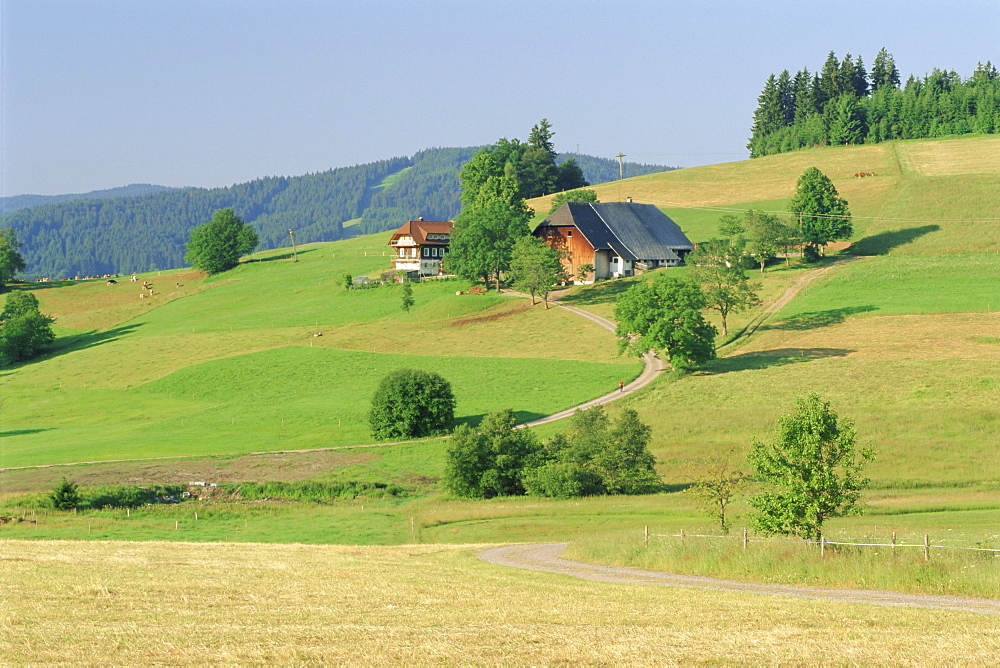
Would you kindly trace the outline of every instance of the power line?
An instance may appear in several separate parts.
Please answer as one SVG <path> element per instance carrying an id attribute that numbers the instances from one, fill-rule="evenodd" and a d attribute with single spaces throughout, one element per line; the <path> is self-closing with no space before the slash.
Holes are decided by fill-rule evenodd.
<path id="1" fill-rule="evenodd" d="M 999 217 L 983 218 L 944 218 L 928 219 L 906 218 L 892 218 L 876 216 L 865 216 L 851 215 L 851 219 L 901 223 L 950 223 L 973 222 L 995 222 L 1000 221 Z M 648 203 L 664 207 L 695 210 L 716 211 L 724 213 L 742 213 L 753 207 L 742 207 L 744 208 L 685 205 L 679 203 L 650 200 Z M 819 214 L 804 212 L 793 212 L 785 210 L 774 210 L 754 209 L 766 213 L 776 215 L 801 215 L 815 217 L 839 218 L 843 217 L 833 214 Z"/>

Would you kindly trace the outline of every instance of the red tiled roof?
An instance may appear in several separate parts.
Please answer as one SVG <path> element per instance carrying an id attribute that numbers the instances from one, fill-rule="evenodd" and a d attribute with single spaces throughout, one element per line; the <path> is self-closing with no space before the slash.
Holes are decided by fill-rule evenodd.
<path id="1" fill-rule="evenodd" d="M 390 244 L 400 236 L 411 236 L 416 244 L 446 244 L 447 240 L 439 240 L 427 241 L 427 234 L 449 234 L 453 232 L 454 223 L 450 221 L 408 221 L 395 232 L 390 240 Z"/>

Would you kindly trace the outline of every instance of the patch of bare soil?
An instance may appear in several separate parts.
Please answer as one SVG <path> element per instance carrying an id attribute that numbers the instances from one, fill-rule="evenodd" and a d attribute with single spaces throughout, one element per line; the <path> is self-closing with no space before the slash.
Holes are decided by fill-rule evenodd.
<path id="1" fill-rule="evenodd" d="M 193 481 L 225 483 L 280 481 L 292 482 L 316 476 L 333 469 L 364 463 L 381 456 L 375 451 L 312 451 L 247 455 L 228 458 L 213 458 L 101 463 L 72 466 L 72 470 L 61 466 L 0 471 L 0 493 L 18 493 L 48 490 L 65 475 L 70 476 L 78 484 L 87 486 L 100 485 L 150 485 L 182 484 Z"/>
<path id="2" fill-rule="evenodd" d="M 531 304 L 519 301 L 509 303 L 497 308 L 493 309 L 488 314 L 457 319 L 450 324 L 451 327 L 459 327 L 481 323 L 491 322 L 510 317 L 523 313 L 531 309 Z"/>

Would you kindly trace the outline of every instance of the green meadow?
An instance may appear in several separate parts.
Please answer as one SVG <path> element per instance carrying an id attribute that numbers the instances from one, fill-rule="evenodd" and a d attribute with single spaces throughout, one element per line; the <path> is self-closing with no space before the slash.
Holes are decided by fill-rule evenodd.
<path id="1" fill-rule="evenodd" d="M 705 368 L 688 375 L 665 374 L 651 386 L 608 408 L 612 415 L 626 405 L 653 427 L 652 449 L 665 485 L 662 494 L 560 501 L 528 498 L 469 501 L 449 499 L 440 490 L 447 440 L 377 445 L 368 435 L 364 417 L 376 384 L 387 371 L 404 366 L 439 371 L 455 386 L 460 422 L 474 422 L 496 408 L 511 407 L 526 421 L 599 396 L 640 372 L 636 360 L 617 357 L 614 336 L 574 314 L 501 295 L 457 295 L 470 285 L 458 280 L 415 285 L 416 308 L 402 313 L 398 286 L 347 291 L 343 274 L 376 276 L 389 268 L 385 234 L 305 247 L 295 263 L 287 250 L 259 254 L 230 273 L 207 279 L 187 271 L 146 277 L 160 294 L 139 301 L 133 288 L 84 282 L 31 287 L 60 327 L 56 349 L 39 361 L 1 371 L 3 426 L 0 468 L 96 461 L 82 466 L 0 471 L 0 514 L 18 518 L 0 527 L 0 537 L 95 540 L 286 542 L 359 544 L 569 541 L 577 558 L 753 580 L 985 595 L 996 588 L 996 557 L 936 554 L 931 566 L 875 559 L 872 552 L 840 550 L 832 567 L 820 566 L 809 546 L 761 548 L 751 558 L 721 547 L 709 550 L 662 541 L 649 551 L 640 548 L 644 526 L 662 534 L 714 532 L 712 521 L 686 492 L 706 456 L 725 450 L 744 456 L 753 441 L 770 439 L 776 419 L 813 390 L 856 423 L 860 441 L 875 448 L 865 515 L 831 520 L 829 536 L 886 541 L 893 531 L 914 542 L 925 534 L 957 545 L 997 546 L 1000 511 L 1000 315 L 1000 238 L 995 234 L 1000 187 L 1000 142 L 991 136 L 811 150 L 741 162 L 679 170 L 596 187 L 602 200 L 617 199 L 617 191 L 662 206 L 696 242 L 711 238 L 721 213 L 750 207 L 782 211 L 802 170 L 815 165 L 832 177 L 855 213 L 855 234 L 848 251 L 832 251 L 824 274 L 797 261 L 776 263 L 761 277 L 762 309 L 730 317 L 731 340 Z M 43 494 L 64 474 L 86 485 L 183 484 L 190 481 L 364 482 L 399 485 L 406 494 L 390 498 L 244 500 L 237 495 L 140 508 L 85 508 L 75 515 L 44 510 Z M 610 318 L 617 297 L 639 278 L 574 288 L 562 301 Z M 763 309 L 796 285 L 802 292 L 762 323 Z M 735 527 L 745 525 L 748 506 L 743 498 L 732 507 Z M 565 427 L 557 423 L 535 430 L 544 439 Z"/>

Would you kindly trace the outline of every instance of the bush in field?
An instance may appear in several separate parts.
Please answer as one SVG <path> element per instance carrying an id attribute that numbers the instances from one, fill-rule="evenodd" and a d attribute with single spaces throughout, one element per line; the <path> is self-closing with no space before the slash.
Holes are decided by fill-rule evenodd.
<path id="1" fill-rule="evenodd" d="M 65 477 L 63 477 L 50 494 L 49 497 L 53 507 L 58 510 L 70 510 L 75 508 L 80 504 L 81 500 L 79 492 L 76 484 Z"/>
<path id="2" fill-rule="evenodd" d="M 571 419 L 569 431 L 564 435 L 559 434 L 547 443 L 536 458 L 537 465 L 524 473 L 524 485 L 529 494 L 562 498 L 602 494 L 642 494 L 656 492 L 662 483 L 655 471 L 655 461 L 648 449 L 652 429 L 641 422 L 634 410 L 625 408 L 613 424 L 600 405 L 586 411 L 577 411 Z"/>
<path id="3" fill-rule="evenodd" d="M 526 429 L 515 429 L 517 421 L 511 409 L 505 409 L 488 415 L 476 429 L 462 424 L 456 430 L 448 448 L 444 484 L 445 488 L 456 496 L 468 498 L 491 498 L 497 496 L 521 495 L 525 492 L 521 479 L 524 468 L 539 447 L 534 435 Z"/>
<path id="4" fill-rule="evenodd" d="M 0 359 L 7 363 L 14 363 L 27 360 L 37 356 L 56 339 L 51 327 L 55 319 L 40 313 L 38 300 L 32 292 L 16 291 L 8 295 L 3 310 L 0 314 Z"/>
<path id="5" fill-rule="evenodd" d="M 449 383 L 437 373 L 410 369 L 399 369 L 386 376 L 381 382 L 373 398 L 369 421 L 373 437 L 384 440 L 394 438 L 413 438 L 445 433 L 451 428 L 454 420 L 455 398 Z"/>

